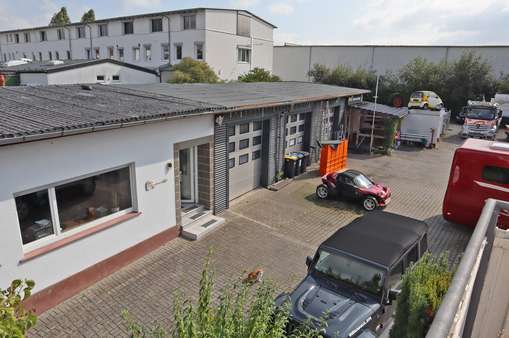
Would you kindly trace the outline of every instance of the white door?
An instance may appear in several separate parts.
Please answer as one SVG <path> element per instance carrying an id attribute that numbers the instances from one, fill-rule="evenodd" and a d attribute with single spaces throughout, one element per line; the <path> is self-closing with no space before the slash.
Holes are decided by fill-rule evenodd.
<path id="1" fill-rule="evenodd" d="M 197 194 L 196 192 L 197 186 L 197 174 L 196 147 L 192 147 L 188 148 L 179 150 L 180 177 L 180 185 L 181 199 L 182 203 L 195 203 Z"/>
<path id="2" fill-rule="evenodd" d="M 241 123 L 232 128 L 229 128 L 229 142 L 228 146 L 229 156 L 228 167 L 229 165 L 229 199 L 231 200 L 258 187 L 261 183 L 262 163 L 261 155 L 262 147 L 262 121 L 255 121 L 253 122 Z"/>

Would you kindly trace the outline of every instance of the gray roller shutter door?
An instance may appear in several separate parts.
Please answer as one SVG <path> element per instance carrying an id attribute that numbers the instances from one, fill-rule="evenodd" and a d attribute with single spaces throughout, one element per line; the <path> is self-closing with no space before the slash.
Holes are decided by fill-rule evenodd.
<path id="1" fill-rule="evenodd" d="M 262 167 L 262 121 L 249 122 L 237 124 L 229 127 L 228 148 L 229 186 L 229 201 L 252 190 L 261 185 Z"/>

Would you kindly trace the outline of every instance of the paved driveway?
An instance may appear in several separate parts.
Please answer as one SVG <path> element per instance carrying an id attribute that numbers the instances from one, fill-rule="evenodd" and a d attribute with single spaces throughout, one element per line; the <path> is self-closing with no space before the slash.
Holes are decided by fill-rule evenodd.
<path id="1" fill-rule="evenodd" d="M 36 328 L 32 330 L 30 336 L 59 337 L 86 337 L 127 336 L 120 315 L 123 308 L 146 323 L 158 321 L 169 327 L 172 295 L 175 291 L 196 295 L 203 261 L 209 247 L 213 246 L 217 288 L 221 288 L 233 279 L 240 278 L 244 271 L 250 271 L 257 267 L 263 267 L 266 277 L 275 281 L 281 290 L 292 288 L 305 273 L 305 257 L 312 254 L 319 243 L 335 231 L 361 214 L 361 209 L 338 201 L 317 201 L 313 192 L 320 180 L 315 171 L 311 172 L 278 192 L 259 189 L 236 200 L 224 215 L 226 222 L 224 226 L 200 241 L 190 242 L 180 238 L 175 240 L 108 277 L 74 297 L 42 315 Z M 389 184 L 393 190 L 393 199 L 387 210 L 426 221 L 431 226 L 430 247 L 433 252 L 450 251 L 453 259 L 457 259 L 464 248 L 470 234 L 465 228 L 444 222 L 441 216 L 441 204 L 448 180 L 449 168 L 454 150 L 460 142 L 457 137 L 451 137 L 440 144 L 437 150 L 402 149 L 389 157 L 383 156 L 372 158 L 355 154 L 350 157 L 349 166 L 363 171 L 377 180 Z"/>

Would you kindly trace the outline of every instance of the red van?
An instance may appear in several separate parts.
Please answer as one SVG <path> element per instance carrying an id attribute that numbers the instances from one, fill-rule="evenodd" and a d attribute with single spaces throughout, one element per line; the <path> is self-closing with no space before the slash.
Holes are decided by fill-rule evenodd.
<path id="1" fill-rule="evenodd" d="M 450 222 L 461 224 L 474 228 L 480 215 L 486 199 L 493 198 L 509 202 L 509 143 L 505 143 L 476 139 L 467 139 L 463 145 L 456 150 L 451 168 L 448 186 L 443 203 L 443 217 Z M 506 228 L 509 223 L 509 212 L 502 209 L 499 220 L 499 227 Z"/>

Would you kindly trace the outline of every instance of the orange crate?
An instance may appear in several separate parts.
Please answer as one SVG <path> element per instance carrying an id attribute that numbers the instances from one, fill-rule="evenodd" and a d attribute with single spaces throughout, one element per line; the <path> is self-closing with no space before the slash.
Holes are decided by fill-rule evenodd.
<path id="1" fill-rule="evenodd" d="M 344 139 L 339 141 L 337 145 L 326 144 L 321 147 L 320 160 L 320 175 L 324 175 L 331 172 L 346 168 L 347 164 L 348 140 Z"/>

